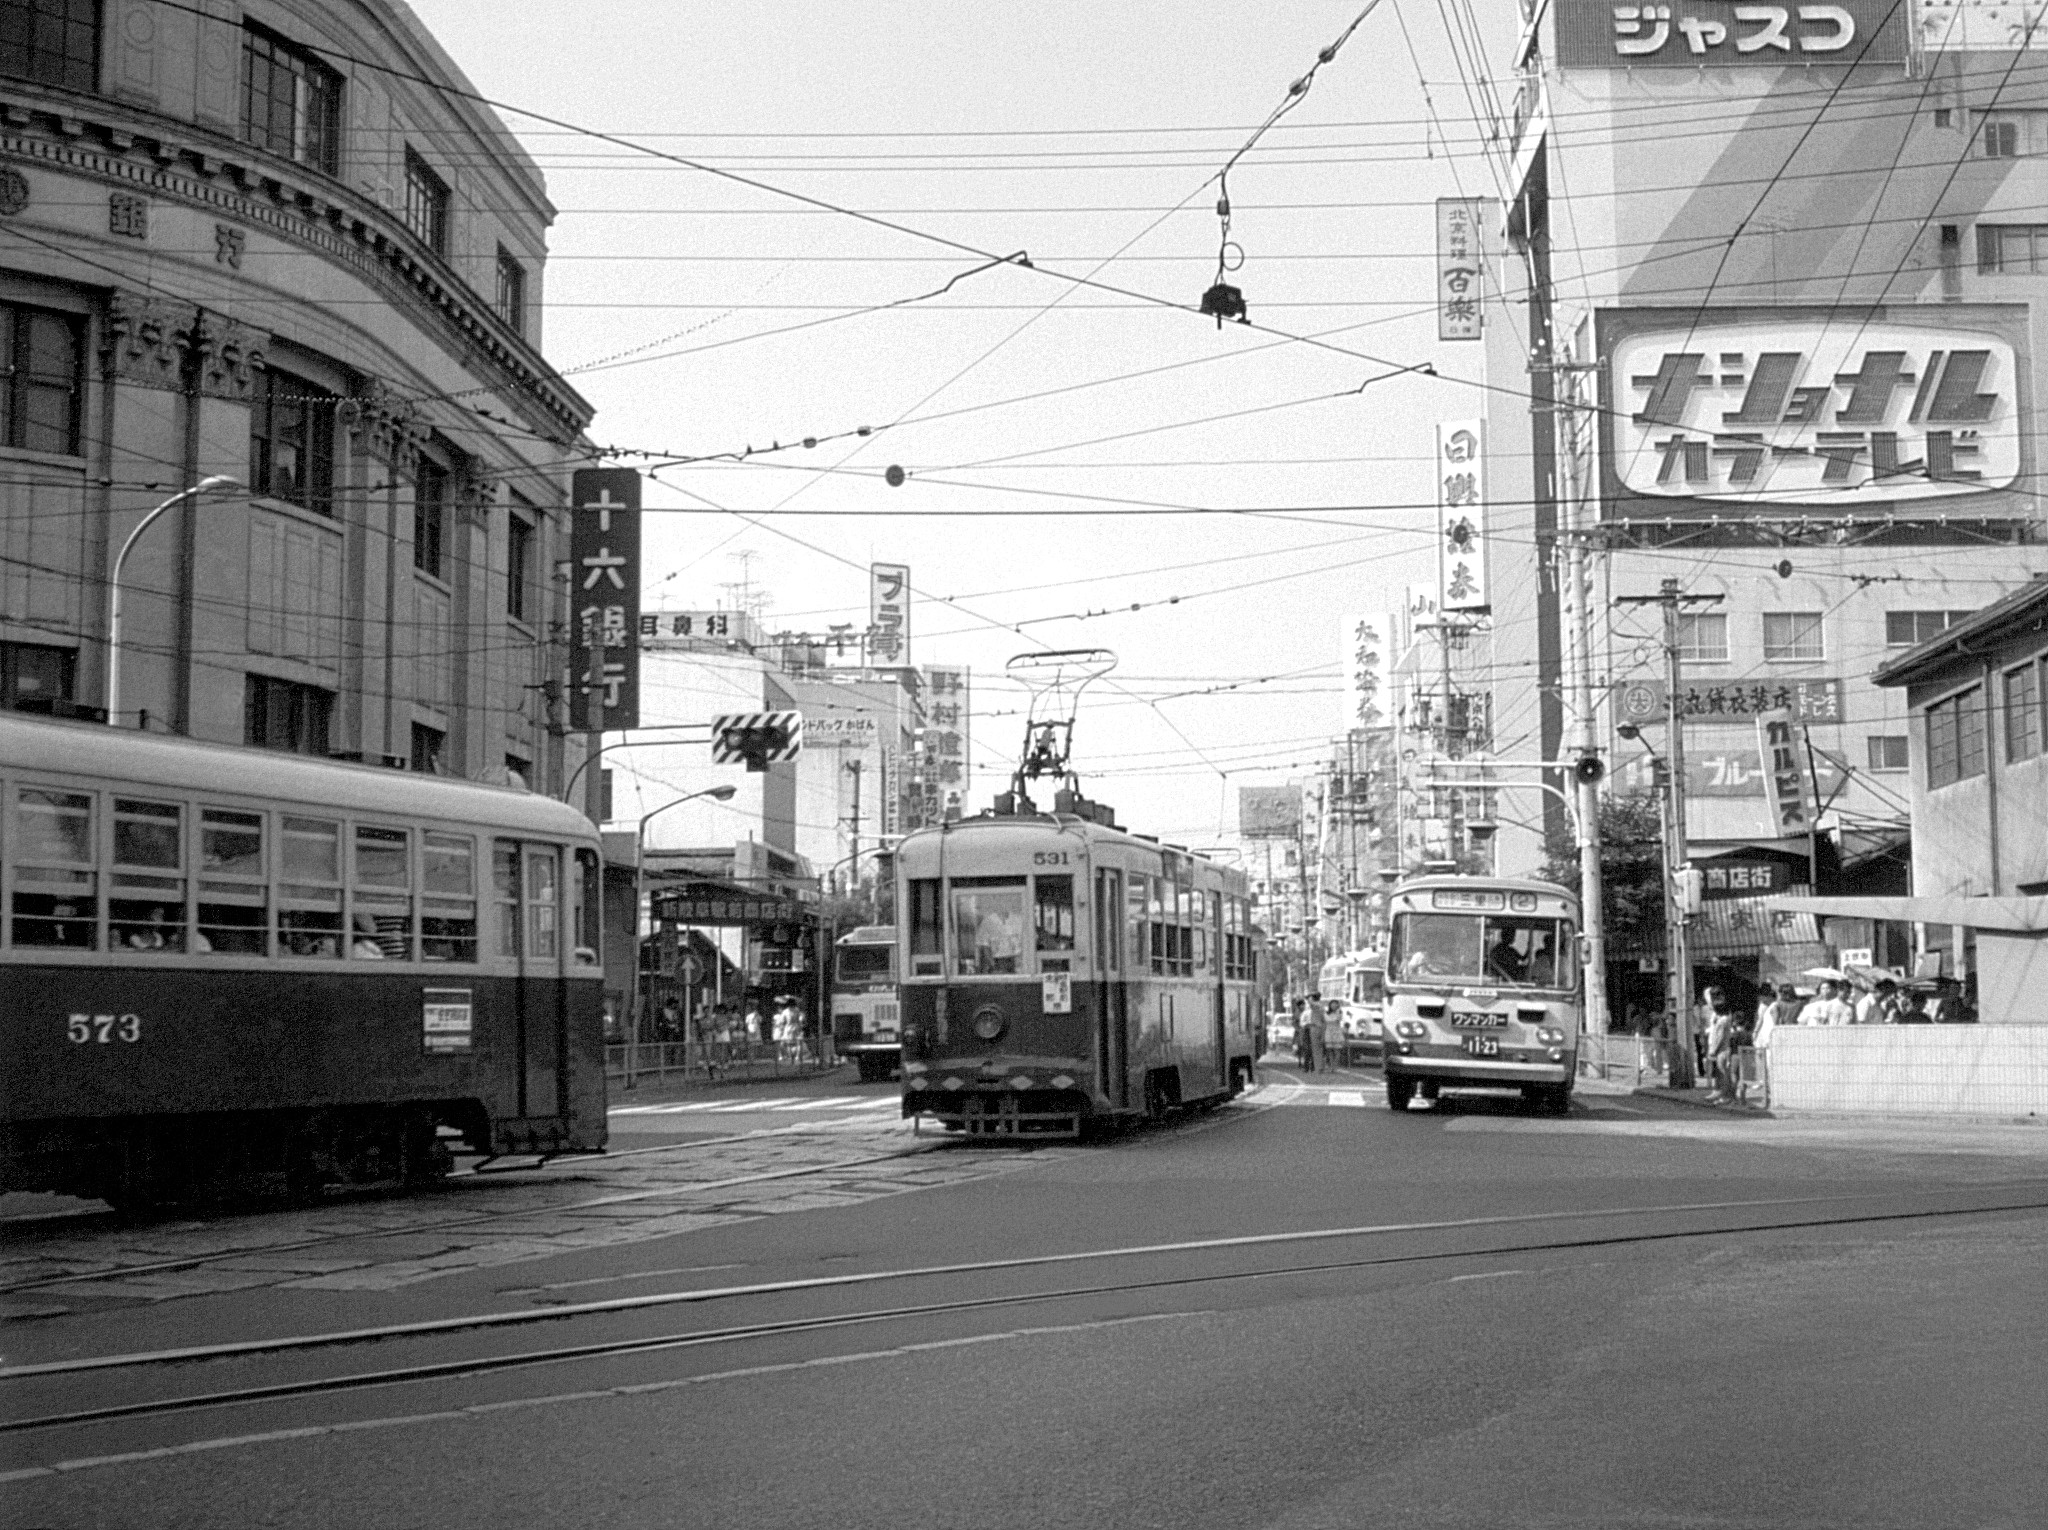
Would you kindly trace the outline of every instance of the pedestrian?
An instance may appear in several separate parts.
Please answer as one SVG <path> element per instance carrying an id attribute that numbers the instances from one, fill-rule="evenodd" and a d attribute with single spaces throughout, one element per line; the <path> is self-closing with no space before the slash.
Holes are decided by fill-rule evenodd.
<path id="1" fill-rule="evenodd" d="M 1802 1025 L 1831 1026 L 1853 1024 L 1854 1018 L 1851 1007 L 1840 997 L 1837 982 L 1823 979 L 1820 984 L 1817 994 L 1803 1009 L 1797 1022 Z"/>
<path id="2" fill-rule="evenodd" d="M 1767 1108 L 1769 1104 L 1769 1050 L 1774 1031 L 1780 1023 L 1781 1012 L 1794 1007 L 1785 1001 L 1775 1001 L 1764 1006 L 1761 1016 L 1757 1022 L 1750 1045 L 1755 1063 L 1756 1077 L 1760 1092 L 1759 1104 Z"/>
<path id="3" fill-rule="evenodd" d="M 680 1011 L 672 995 L 665 998 L 661 1007 L 658 1022 L 658 1035 L 661 1042 L 668 1043 L 681 1039 Z"/>
<path id="4" fill-rule="evenodd" d="M 1765 1007 L 1759 1021 L 1760 1031 L 1766 1019 L 1774 1030 L 1778 1026 L 1797 1025 L 1803 1006 L 1796 988 L 1790 983 L 1779 985 L 1775 997 Z"/>
<path id="5" fill-rule="evenodd" d="M 1310 1071 L 1322 1071 L 1326 1066 L 1328 1039 L 1326 1031 L 1327 1015 L 1320 993 L 1309 995 L 1305 1009 L 1305 1022 L 1309 1031 L 1311 1052 Z"/>
<path id="6" fill-rule="evenodd" d="M 1753 1043 L 1754 1029 L 1745 1016 L 1731 1007 L 1720 990 L 1709 990 L 1715 997 L 1714 1031 L 1712 1053 L 1715 1096 L 1718 1103 L 1737 1104 L 1742 1096 L 1742 1053 Z"/>
<path id="7" fill-rule="evenodd" d="M 769 1024 L 757 1003 L 748 1006 L 741 1022 L 741 1039 L 745 1042 L 750 1058 L 757 1041 L 765 1045 L 771 1043 Z"/>
<path id="8" fill-rule="evenodd" d="M 774 1016 L 774 1034 L 781 1060 L 799 1064 L 803 1059 L 801 1019 L 792 997 L 786 995 L 781 998 Z"/>
<path id="9" fill-rule="evenodd" d="M 1734 1094 L 1726 1070 L 1726 1053 L 1735 1017 L 1728 1004 L 1724 989 L 1710 985 L 1704 992 L 1705 1016 L 1699 1039 L 1703 1052 L 1703 1073 L 1710 1082 L 1711 1098 L 1718 1103 L 1733 1099 Z"/>

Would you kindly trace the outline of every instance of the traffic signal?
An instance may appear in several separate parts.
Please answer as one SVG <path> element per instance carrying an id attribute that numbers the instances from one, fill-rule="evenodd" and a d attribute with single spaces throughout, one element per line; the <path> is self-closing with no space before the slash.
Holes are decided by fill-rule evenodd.
<path id="1" fill-rule="evenodd" d="M 1573 766 L 1573 773 L 1576 780 L 1583 784 L 1594 785 L 1600 782 L 1606 774 L 1606 766 L 1596 753 L 1587 752 L 1580 755 Z"/>
<path id="2" fill-rule="evenodd" d="M 772 764 L 792 760 L 801 752 L 803 737 L 802 716 L 797 711 L 721 715 L 713 719 L 712 728 L 713 761 L 720 764 L 743 763 L 750 772 L 764 772 Z"/>

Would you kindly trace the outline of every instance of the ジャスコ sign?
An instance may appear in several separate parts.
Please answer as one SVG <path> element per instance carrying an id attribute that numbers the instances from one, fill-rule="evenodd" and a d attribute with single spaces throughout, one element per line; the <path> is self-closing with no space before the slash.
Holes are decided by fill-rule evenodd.
<path id="1" fill-rule="evenodd" d="M 571 569 L 570 730 L 600 732 L 638 727 L 640 552 L 640 478 L 635 469 L 582 469 L 572 475 Z"/>
<path id="2" fill-rule="evenodd" d="M 1762 515 L 1781 509 L 1902 512 L 1927 504 L 2011 489 L 2024 475 L 2020 390 L 2025 361 L 2007 330 L 1969 324 L 1970 314 L 1951 307 L 1924 315 L 1926 322 L 1900 322 L 1901 310 L 1731 310 L 1726 314 L 1634 309 L 1601 313 L 1602 474 L 1605 497 L 1618 513 L 1661 515 L 1677 510 Z"/>
<path id="3" fill-rule="evenodd" d="M 1604 0 L 1557 0 L 1557 63 L 1566 68 L 1688 67 L 1712 68 L 1861 63 L 1903 65 L 1908 55 L 1906 9 L 1898 0 L 1842 0 L 1838 3 L 1735 4 L 1725 0 L 1651 0 L 1647 3 L 1619 4 Z"/>

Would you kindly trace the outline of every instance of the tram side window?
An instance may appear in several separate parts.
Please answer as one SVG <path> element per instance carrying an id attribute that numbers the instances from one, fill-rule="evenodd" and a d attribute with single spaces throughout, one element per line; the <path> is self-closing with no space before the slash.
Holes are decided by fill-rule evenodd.
<path id="1" fill-rule="evenodd" d="M 180 952 L 187 949 L 186 885 L 183 876 L 183 807 L 138 799 L 115 798 L 113 818 L 113 860 L 108 907 L 110 943 L 116 949 L 156 953 Z M 212 949 L 194 942 L 194 949 Z"/>
<path id="2" fill-rule="evenodd" d="M 427 831 L 423 835 L 420 949 L 422 961 L 475 962 L 477 952 L 477 911 L 473 841 L 467 836 Z"/>
<path id="3" fill-rule="evenodd" d="M 16 793 L 12 839 L 15 864 L 10 933 L 15 946 L 85 950 L 98 949 L 98 882 L 94 864 L 93 798 L 88 795 L 23 786 Z"/>
<path id="4" fill-rule="evenodd" d="M 908 922 L 910 934 L 910 970 L 912 976 L 937 976 L 943 974 L 943 947 L 941 885 L 937 879 L 913 879 L 908 882 Z"/>
<path id="5" fill-rule="evenodd" d="M 413 947 L 410 851 L 410 830 L 358 824 L 354 832 L 352 923 L 349 955 L 365 959 L 411 960 Z"/>
<path id="6" fill-rule="evenodd" d="M 952 883 L 955 971 L 962 976 L 1012 975 L 1022 970 L 1024 939 L 1024 886 L 1022 877 L 1007 879 L 957 879 Z"/>
<path id="7" fill-rule="evenodd" d="M 527 849 L 527 948 L 529 956 L 536 960 L 553 961 L 559 959 L 558 852 L 552 847 Z"/>
<path id="8" fill-rule="evenodd" d="M 1098 869 L 1096 873 L 1094 923 L 1095 959 L 1100 977 L 1121 973 L 1122 890 L 1120 872 L 1108 869 Z"/>
<path id="9" fill-rule="evenodd" d="M 281 821 L 281 875 L 278 890 L 278 954 L 292 957 L 339 958 L 343 951 L 342 894 L 339 824 L 333 821 L 287 816 Z M 373 938 L 366 942 L 369 949 L 377 949 Z"/>
<path id="10" fill-rule="evenodd" d="M 1065 971 L 1070 969 L 1075 942 L 1075 913 L 1073 895 L 1073 877 L 1066 875 L 1048 876 L 1042 875 L 1035 878 L 1036 943 L 1040 971 Z"/>
<path id="11" fill-rule="evenodd" d="M 1128 875 L 1126 897 L 1128 943 L 1127 974 L 1134 976 L 1141 974 L 1148 969 L 1152 954 L 1149 938 L 1149 876 L 1135 872 Z"/>
<path id="12" fill-rule="evenodd" d="M 200 852 L 195 951 L 261 956 L 267 953 L 268 907 L 263 814 L 202 806 L 200 810 Z"/>
<path id="13" fill-rule="evenodd" d="M 571 889 L 574 902 L 575 961 L 580 965 L 597 966 L 600 960 L 601 869 L 597 853 L 586 848 L 575 851 L 577 878 Z"/>
<path id="14" fill-rule="evenodd" d="M 1169 918 L 1173 893 L 1172 885 L 1163 878 L 1149 879 L 1148 911 L 1150 964 L 1152 973 L 1163 975 L 1170 972 L 1173 954 Z"/>
<path id="15" fill-rule="evenodd" d="M 504 959 L 517 959 L 522 952 L 521 931 L 519 849 L 515 842 L 500 840 L 493 842 L 492 872 L 498 931 L 496 955 Z"/>

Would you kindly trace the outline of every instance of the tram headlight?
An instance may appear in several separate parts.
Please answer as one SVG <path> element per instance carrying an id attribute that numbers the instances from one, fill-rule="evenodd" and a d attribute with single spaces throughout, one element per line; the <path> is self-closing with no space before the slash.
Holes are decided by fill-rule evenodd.
<path id="1" fill-rule="evenodd" d="M 1002 1035 L 1005 1028 L 1005 1020 L 1002 1012 L 993 1006 L 985 1006 L 976 1011 L 972 1021 L 972 1028 L 976 1036 L 984 1041 L 993 1041 Z"/>

